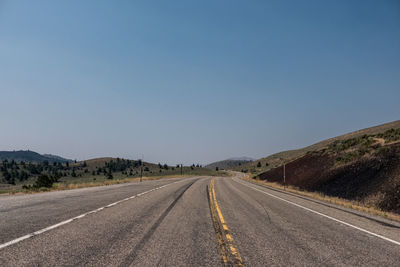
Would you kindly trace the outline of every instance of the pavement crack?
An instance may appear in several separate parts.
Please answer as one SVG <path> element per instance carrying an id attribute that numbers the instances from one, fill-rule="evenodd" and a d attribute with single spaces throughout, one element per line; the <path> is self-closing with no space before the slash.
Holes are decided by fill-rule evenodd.
<path id="1" fill-rule="evenodd" d="M 269 213 L 266 207 L 258 200 L 253 196 L 251 194 L 247 194 L 242 191 L 234 186 L 231 187 L 238 192 L 243 193 L 251 199 L 255 201 L 258 205 L 262 207 L 265 213 L 269 223 L 270 224 L 272 223 Z M 238 194 L 239 196 L 243 198 L 241 195 L 242 194 Z"/>
<path id="2" fill-rule="evenodd" d="M 218 219 L 214 205 L 212 205 L 211 200 L 211 198 L 209 193 L 210 191 L 209 186 L 207 186 L 206 191 L 208 201 L 210 209 L 211 216 L 213 223 L 214 229 L 216 234 L 218 245 L 218 252 L 221 258 L 221 266 L 233 266 L 233 264 L 230 260 L 227 245 L 223 237 L 223 232 L 222 234 L 221 226 Z"/>
<path id="3" fill-rule="evenodd" d="M 271 225 L 271 219 L 269 213 L 263 204 L 261 203 L 256 199 L 252 197 L 250 197 L 254 199 L 252 200 L 255 200 L 264 210 L 267 216 L 268 220 L 268 221 Z"/>
<path id="4" fill-rule="evenodd" d="M 221 262 L 222 266 L 232 266 L 243 267 L 242 259 L 234 242 L 232 234 L 223 216 L 221 211 L 215 194 L 214 179 L 212 179 L 210 183 L 209 187 L 207 187 L 208 194 L 208 198 L 211 214 L 217 239 L 218 245 L 219 253 L 221 257 Z"/>

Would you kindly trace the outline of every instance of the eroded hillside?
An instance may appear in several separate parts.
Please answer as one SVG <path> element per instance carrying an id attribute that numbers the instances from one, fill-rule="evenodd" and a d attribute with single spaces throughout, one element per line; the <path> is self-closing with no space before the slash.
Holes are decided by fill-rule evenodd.
<path id="1" fill-rule="evenodd" d="M 286 183 L 306 190 L 320 192 L 328 195 L 358 201 L 367 206 L 373 206 L 383 210 L 400 213 L 400 129 L 390 129 L 382 133 L 367 135 L 335 141 L 322 149 L 308 152 L 303 156 L 286 164 Z M 255 178 L 281 183 L 283 182 L 283 165 L 255 176 Z"/>

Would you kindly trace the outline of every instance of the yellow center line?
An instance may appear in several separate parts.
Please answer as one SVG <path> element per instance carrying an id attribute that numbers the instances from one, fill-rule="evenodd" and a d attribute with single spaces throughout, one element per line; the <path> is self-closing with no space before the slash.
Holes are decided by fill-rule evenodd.
<path id="1" fill-rule="evenodd" d="M 217 200 L 215 192 L 214 179 L 212 179 L 210 183 L 210 197 L 214 201 L 212 201 L 215 206 L 218 216 L 223 228 L 226 240 L 228 241 L 230 251 L 233 256 L 234 257 L 236 266 L 240 266 L 241 267 L 243 266 L 242 259 L 237 249 L 234 244 L 233 236 L 231 234 L 228 226 L 223 216 Z"/>
<path id="2" fill-rule="evenodd" d="M 217 237 L 218 245 L 219 252 L 224 266 L 229 266 L 228 258 L 228 254 L 225 242 L 224 241 L 222 232 L 219 226 L 218 217 L 215 207 L 211 188 L 209 188 L 209 196 L 210 206 L 213 222 Z"/>

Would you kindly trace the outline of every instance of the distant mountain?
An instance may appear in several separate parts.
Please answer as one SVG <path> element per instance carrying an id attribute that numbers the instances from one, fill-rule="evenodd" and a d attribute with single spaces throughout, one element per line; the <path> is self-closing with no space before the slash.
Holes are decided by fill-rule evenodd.
<path id="1" fill-rule="evenodd" d="M 25 151 L 22 150 L 18 151 L 0 151 L 0 161 L 6 160 L 10 161 L 13 160 L 18 162 L 22 161 L 27 162 L 42 162 L 46 161 L 51 162 L 72 162 L 72 160 L 63 158 L 59 156 L 48 154 L 44 154 L 42 155 L 36 152 L 27 150 Z"/>
<path id="2" fill-rule="evenodd" d="M 220 169 L 228 169 L 246 164 L 252 161 L 253 161 L 253 159 L 248 157 L 236 157 L 232 158 L 224 160 L 211 163 L 205 166 L 205 168 L 212 169 L 216 169 L 217 167 Z"/>
<path id="3" fill-rule="evenodd" d="M 43 154 L 43 156 L 48 158 L 50 159 L 54 159 L 51 161 L 55 161 L 58 162 L 58 161 L 63 162 L 71 162 L 74 160 L 64 158 L 56 155 L 48 154 Z"/>

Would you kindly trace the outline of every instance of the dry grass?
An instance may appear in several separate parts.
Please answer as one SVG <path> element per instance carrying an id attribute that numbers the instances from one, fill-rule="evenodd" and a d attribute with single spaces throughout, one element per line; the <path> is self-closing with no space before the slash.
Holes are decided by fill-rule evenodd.
<path id="1" fill-rule="evenodd" d="M 140 181 L 140 178 L 136 177 L 137 178 L 131 178 L 117 179 L 101 181 L 95 182 L 96 181 L 84 183 L 67 183 L 69 184 L 61 183 L 55 183 L 51 189 L 58 190 L 67 190 L 81 188 L 93 187 L 100 186 L 105 186 L 110 185 L 127 183 Z M 161 176 L 143 177 L 143 181 L 151 180 L 177 178 L 182 177 L 179 175 L 173 175 L 169 176 Z M 187 176 L 181 176 L 184 177 L 189 177 Z"/>
<path id="2" fill-rule="evenodd" d="M 283 185 L 276 183 L 265 181 L 257 180 L 253 179 L 247 176 L 242 179 L 263 185 L 293 193 L 312 198 L 318 200 L 330 203 L 359 211 L 365 212 L 374 215 L 378 215 L 388 219 L 400 222 L 400 215 L 393 213 L 384 211 L 379 209 L 375 207 L 362 205 L 361 203 L 340 198 L 336 197 L 329 196 L 316 192 L 312 192 L 301 190 L 298 188 L 292 186 L 288 186 L 284 187 Z"/>
<path id="3" fill-rule="evenodd" d="M 26 190 L 21 189 L 8 192 L 4 193 L 4 195 L 26 194 L 35 193 L 54 191 L 67 190 L 100 186 L 107 186 L 116 184 L 120 184 L 134 182 L 139 182 L 140 178 L 136 177 L 137 178 L 128 178 L 108 180 L 101 181 L 97 181 L 78 183 L 56 183 L 50 188 L 42 188 L 38 189 Z M 146 181 L 162 179 L 170 179 L 174 178 L 193 177 L 197 175 L 167 175 L 165 176 L 159 176 L 143 177 L 142 181 Z"/>

